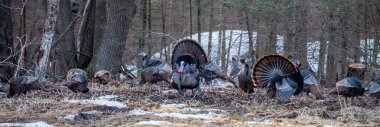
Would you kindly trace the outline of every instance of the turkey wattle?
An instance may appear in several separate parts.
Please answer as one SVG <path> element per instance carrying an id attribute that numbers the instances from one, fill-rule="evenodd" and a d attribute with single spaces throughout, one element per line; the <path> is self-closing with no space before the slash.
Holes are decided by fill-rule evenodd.
<path id="1" fill-rule="evenodd" d="M 361 82 L 358 78 L 354 77 L 348 77 L 343 79 L 337 83 L 336 82 L 336 87 L 329 92 L 331 94 L 342 95 L 346 97 L 354 97 L 363 95 L 365 90 L 364 89 Z"/>
<path id="2" fill-rule="evenodd" d="M 267 93 L 270 98 L 278 97 L 276 98 L 281 101 L 288 101 L 291 96 L 300 94 L 303 90 L 304 85 L 304 81 L 302 76 L 299 70 L 300 64 L 294 64 L 288 59 L 280 55 L 268 55 L 270 56 L 265 56 L 256 62 L 253 69 L 253 79 L 255 83 L 258 87 L 263 87 L 268 89 Z"/>
<path id="3" fill-rule="evenodd" d="M 200 87 L 199 83 L 200 75 L 199 77 L 200 69 L 201 67 L 205 65 L 208 61 L 207 62 L 207 57 L 204 51 L 200 45 L 194 40 L 188 39 L 183 39 L 178 42 L 174 48 L 172 53 L 172 57 L 171 64 L 173 69 L 172 86 L 176 89 L 178 90 L 179 94 L 182 94 L 182 90 L 189 89 L 193 89 L 197 88 L 198 92 L 200 92 Z"/>

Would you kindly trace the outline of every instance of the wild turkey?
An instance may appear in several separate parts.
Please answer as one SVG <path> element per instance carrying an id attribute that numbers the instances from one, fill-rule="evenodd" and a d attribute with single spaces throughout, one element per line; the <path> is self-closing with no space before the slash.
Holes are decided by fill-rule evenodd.
<path id="1" fill-rule="evenodd" d="M 142 61 L 141 60 L 142 69 L 143 69 L 150 67 L 159 66 L 164 66 L 165 62 L 163 60 L 159 59 L 152 58 L 148 57 L 148 55 L 144 52 L 142 52 L 138 55 L 140 56 Z"/>
<path id="2" fill-rule="evenodd" d="M 239 87 L 238 76 L 239 73 L 241 68 L 239 66 L 239 61 L 238 61 L 236 56 L 233 56 L 231 62 L 232 60 L 232 65 L 231 70 L 228 74 L 228 76 L 227 80 L 229 80 L 229 82 L 233 83 L 234 87 L 237 88 Z M 244 61 L 241 63 L 244 64 Z"/>
<path id="3" fill-rule="evenodd" d="M 311 93 L 315 95 L 316 99 L 324 99 L 324 96 L 323 95 L 318 88 L 319 84 L 316 77 L 315 78 L 315 74 L 312 70 L 308 69 L 310 70 L 301 70 L 301 75 L 303 76 L 304 80 L 304 90 L 302 91 L 306 92 L 306 94 L 308 97 L 310 92 Z"/>
<path id="4" fill-rule="evenodd" d="M 270 98 L 274 98 L 276 95 L 278 100 L 283 101 L 288 101 L 291 96 L 300 94 L 302 92 L 304 85 L 303 78 L 298 68 L 302 65 L 298 63 L 293 64 L 290 60 L 280 55 L 268 55 L 270 56 L 265 56 L 256 62 L 253 69 L 253 80 L 257 86 L 267 88 L 267 94 Z"/>
<path id="5" fill-rule="evenodd" d="M 213 62 L 208 62 L 208 63 L 201 65 L 201 67 L 199 69 L 199 76 L 205 79 L 205 83 L 211 86 L 212 84 L 212 80 L 217 79 L 221 79 L 230 82 L 234 84 L 235 82 L 227 77 L 222 69 L 218 65 Z"/>
<path id="6" fill-rule="evenodd" d="M 246 58 L 248 59 L 244 59 L 244 64 L 243 62 L 244 66 L 243 67 L 238 74 L 238 76 L 239 88 L 243 90 L 244 92 L 249 94 L 254 92 L 254 85 L 255 87 L 252 77 L 252 69 L 251 71 L 252 62 L 250 58 Z"/>
<path id="7" fill-rule="evenodd" d="M 89 89 L 87 87 L 87 83 L 90 81 L 88 77 L 87 78 L 87 74 L 84 70 L 78 69 L 72 69 L 67 72 L 66 80 L 67 81 L 63 82 L 63 85 L 68 87 L 68 88 L 74 92 L 80 92 L 85 93 L 89 92 Z"/>
<path id="8" fill-rule="evenodd" d="M 171 64 L 173 69 L 172 86 L 176 89 L 178 90 L 179 94 L 182 94 L 182 90 L 189 89 L 193 89 L 197 88 L 198 92 L 200 92 L 199 77 L 199 73 L 202 66 L 205 67 L 204 65 L 208 62 L 207 57 L 204 51 L 200 45 L 194 40 L 188 39 L 183 39 L 177 43 L 173 50 Z"/>
<path id="9" fill-rule="evenodd" d="M 380 78 L 378 78 L 378 79 L 374 81 L 371 83 L 371 87 L 369 88 L 368 93 L 371 97 L 374 97 L 380 99 Z"/>
<path id="10" fill-rule="evenodd" d="M 166 66 L 160 67 L 150 67 L 146 68 L 141 71 L 141 80 L 140 84 L 144 84 L 148 82 L 151 83 L 156 83 L 162 81 L 164 81 L 170 84 L 171 84 L 172 71 L 170 67 Z"/>
<path id="11" fill-rule="evenodd" d="M 8 98 L 14 96 L 16 94 L 21 94 L 21 93 L 25 94 L 28 92 L 26 91 L 37 90 L 42 90 L 46 92 L 50 91 L 48 90 L 43 87 L 42 88 L 42 83 L 38 81 L 39 80 L 35 77 L 29 76 L 20 76 L 10 81 L 9 91 L 7 96 Z"/>
<path id="12" fill-rule="evenodd" d="M 97 72 L 96 72 L 94 76 L 95 81 L 100 83 L 104 85 L 108 84 L 112 79 L 111 78 L 112 76 L 110 72 L 105 70 L 101 70 Z"/>
<path id="13" fill-rule="evenodd" d="M 347 98 L 348 97 L 355 97 L 363 95 L 365 91 L 360 80 L 355 77 L 348 77 L 343 79 L 337 83 L 336 82 L 336 87 L 329 92 L 331 94 L 342 95 Z"/>

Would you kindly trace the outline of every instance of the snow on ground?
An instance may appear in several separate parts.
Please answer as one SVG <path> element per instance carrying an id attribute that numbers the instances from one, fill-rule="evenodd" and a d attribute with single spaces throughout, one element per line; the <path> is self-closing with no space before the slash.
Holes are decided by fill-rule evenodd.
<path id="1" fill-rule="evenodd" d="M 186 104 L 162 104 L 161 103 L 160 108 L 175 108 L 179 109 L 183 111 L 194 113 L 198 113 L 200 114 L 187 114 L 172 112 L 155 112 L 137 109 L 132 110 L 127 114 L 131 115 L 135 115 L 139 116 L 144 115 L 153 115 L 163 117 L 173 117 L 182 119 L 191 118 L 196 119 L 211 120 L 215 118 L 220 118 L 226 116 L 223 114 L 219 114 L 214 112 L 219 112 L 226 113 L 226 111 L 218 109 L 207 109 L 189 108 L 183 108 L 187 106 Z M 201 111 L 206 111 L 209 113 L 199 113 L 199 112 L 203 112 Z"/>
<path id="2" fill-rule="evenodd" d="M 162 104 L 161 103 L 160 108 L 181 108 L 186 107 L 186 104 Z"/>
<path id="3" fill-rule="evenodd" d="M 159 121 L 152 120 L 148 121 L 141 121 L 137 123 L 133 124 L 136 125 L 150 125 L 159 126 L 167 124 L 170 124 L 170 122 L 166 121 Z"/>
<path id="4" fill-rule="evenodd" d="M 105 95 L 107 96 L 102 96 L 98 97 L 98 100 L 67 100 L 67 102 L 72 103 L 90 104 L 101 105 L 114 107 L 121 108 L 125 108 L 128 106 L 124 104 L 124 103 L 116 101 L 110 101 L 109 99 L 115 98 L 118 96 L 112 95 Z"/>
<path id="5" fill-rule="evenodd" d="M 13 126 L 28 127 L 53 127 L 53 126 L 46 123 L 42 121 L 38 122 L 30 123 L 0 123 L 0 126 Z"/>

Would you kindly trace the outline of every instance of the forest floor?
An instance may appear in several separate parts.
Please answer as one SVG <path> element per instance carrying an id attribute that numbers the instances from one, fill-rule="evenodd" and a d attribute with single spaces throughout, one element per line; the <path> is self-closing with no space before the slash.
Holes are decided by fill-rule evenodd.
<path id="1" fill-rule="evenodd" d="M 344 98 L 325 94 L 326 100 L 316 100 L 304 95 L 293 97 L 290 103 L 281 103 L 266 99 L 264 90 L 260 89 L 255 89 L 257 93 L 250 95 L 243 94 L 240 90 L 231 87 L 223 88 L 214 88 L 206 86 L 203 91 L 203 95 L 194 99 L 190 97 L 180 97 L 175 90 L 171 90 L 167 84 L 153 84 L 131 87 L 128 83 L 104 85 L 93 83 L 89 85 L 91 92 L 86 94 L 71 92 L 65 87 L 50 83 L 46 86 L 54 91 L 53 92 L 33 91 L 25 95 L 15 96 L 11 98 L 7 98 L 5 94 L 0 94 L 0 126 L 11 125 L 18 125 L 13 123 L 18 123 L 23 124 L 28 123 L 33 126 L 39 125 L 52 126 L 157 126 L 241 126 L 320 126 L 380 126 L 380 107 L 379 101 L 365 96 L 353 100 L 349 99 L 345 103 Z M 321 89 L 326 93 L 327 89 Z"/>

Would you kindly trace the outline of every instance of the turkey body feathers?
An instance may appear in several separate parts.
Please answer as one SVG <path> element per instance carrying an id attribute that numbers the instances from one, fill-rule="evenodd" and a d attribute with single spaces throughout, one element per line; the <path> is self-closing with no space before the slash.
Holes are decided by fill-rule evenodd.
<path id="1" fill-rule="evenodd" d="M 241 71 L 240 71 L 238 75 L 238 79 L 239 85 L 238 83 L 239 88 L 243 90 L 244 92 L 249 93 L 253 93 L 254 91 L 254 84 L 252 79 L 251 70 L 250 66 L 247 64 L 245 64 Z"/>
<path id="2" fill-rule="evenodd" d="M 329 92 L 331 94 L 344 95 L 342 96 L 349 97 L 354 97 L 363 95 L 365 90 L 364 89 L 362 86 L 361 81 L 355 77 L 348 77 L 343 79 L 337 83 L 336 82 L 336 87 Z"/>

